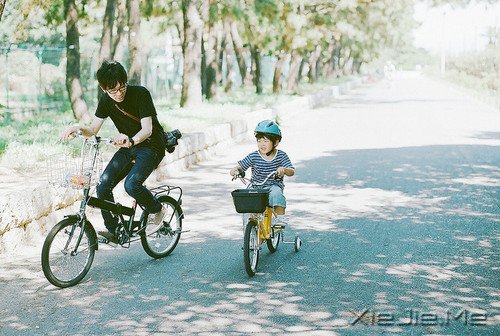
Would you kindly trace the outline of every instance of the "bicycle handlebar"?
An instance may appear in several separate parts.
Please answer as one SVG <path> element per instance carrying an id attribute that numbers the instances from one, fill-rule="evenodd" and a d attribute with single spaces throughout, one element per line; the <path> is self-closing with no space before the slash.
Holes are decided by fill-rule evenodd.
<path id="1" fill-rule="evenodd" d="M 277 176 L 278 172 L 276 171 L 274 171 L 268 174 L 264 180 L 263 182 L 259 183 L 251 182 L 251 180 L 245 178 L 245 172 L 241 170 L 239 170 L 238 173 L 235 174 L 232 180 L 239 178 L 245 182 L 246 181 L 248 181 L 249 182 L 251 186 L 256 187 L 263 186 L 270 178 L 274 178 L 276 179 L 278 175 Z"/>
<path id="2" fill-rule="evenodd" d="M 259 183 L 256 183 L 252 182 L 252 186 L 256 187 L 261 186 L 262 186 L 271 178 L 272 178 L 276 179 L 278 172 L 276 171 L 272 171 L 274 172 L 269 173 L 266 178 L 265 178 L 263 182 Z"/>
<path id="3" fill-rule="evenodd" d="M 98 137 L 100 136 L 92 135 L 92 136 L 88 138 L 83 135 L 81 131 L 75 133 L 75 136 L 79 138 L 87 141 L 91 143 L 92 144 L 99 144 L 103 143 L 108 144 L 112 144 L 112 138 Z"/>

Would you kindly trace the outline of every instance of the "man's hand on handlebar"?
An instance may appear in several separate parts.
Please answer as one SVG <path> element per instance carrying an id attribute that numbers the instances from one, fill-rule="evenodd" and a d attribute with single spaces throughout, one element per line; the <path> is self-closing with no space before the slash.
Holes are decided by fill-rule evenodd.
<path id="1" fill-rule="evenodd" d="M 115 146 L 118 147 L 122 147 L 127 148 L 131 147 L 131 144 L 127 135 L 121 133 L 111 139 L 111 143 Z"/>
<path id="2" fill-rule="evenodd" d="M 80 130 L 80 126 L 73 126 L 66 129 L 61 133 L 60 138 L 61 140 L 66 141 L 74 138 Z"/>

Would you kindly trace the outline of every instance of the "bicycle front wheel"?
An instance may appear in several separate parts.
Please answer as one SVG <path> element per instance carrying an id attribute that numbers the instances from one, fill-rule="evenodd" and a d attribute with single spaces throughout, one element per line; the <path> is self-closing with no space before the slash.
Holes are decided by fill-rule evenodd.
<path id="1" fill-rule="evenodd" d="M 177 202 L 171 196 L 160 196 L 158 199 L 167 210 L 163 220 L 163 226 L 157 232 L 148 235 L 144 232 L 141 236 L 141 243 L 146 253 L 153 258 L 161 258 L 169 255 L 176 247 L 180 239 L 182 228 L 182 211 Z M 144 226 L 147 219 L 147 214 L 143 213 L 141 220 Z"/>
<path id="2" fill-rule="evenodd" d="M 83 233 L 82 226 L 78 224 L 78 218 L 66 218 L 55 225 L 48 234 L 43 245 L 41 258 L 42 268 L 45 276 L 50 283 L 58 287 L 64 288 L 76 285 L 83 279 L 90 269 L 92 264 L 97 246 L 97 240 L 90 223 L 86 220 Z M 80 243 L 78 242 L 81 235 Z"/>
<path id="3" fill-rule="evenodd" d="M 251 276 L 255 275 L 257 267 L 259 255 L 259 244 L 258 227 L 257 223 L 253 221 L 249 221 L 246 226 L 245 231 L 244 237 L 243 254 L 244 259 L 245 269 L 248 275 Z"/>

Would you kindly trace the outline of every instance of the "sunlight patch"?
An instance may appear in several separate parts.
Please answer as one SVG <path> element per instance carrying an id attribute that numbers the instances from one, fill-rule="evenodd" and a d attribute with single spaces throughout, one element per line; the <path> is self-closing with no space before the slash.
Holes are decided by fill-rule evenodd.
<path id="1" fill-rule="evenodd" d="M 327 218 L 334 220 L 362 217 L 380 218 L 387 219 L 394 219 L 394 212 L 399 208 L 414 208 L 429 212 L 436 212 L 441 210 L 439 204 L 448 199 L 447 197 L 431 198 L 424 195 L 412 196 L 396 190 L 387 190 L 375 188 L 362 188 L 349 186 L 341 188 L 329 187 L 311 184 L 291 183 L 287 187 L 287 199 L 293 209 L 300 207 L 301 216 L 310 214 L 316 218 Z"/>
<path id="2" fill-rule="evenodd" d="M 454 279 L 464 279 L 467 277 L 456 272 L 451 269 L 458 267 L 455 265 L 449 265 L 445 267 L 436 266 L 428 265 L 422 265 L 411 263 L 409 264 L 396 265 L 388 268 L 386 272 L 388 274 L 396 275 L 405 278 L 416 277 L 420 277 L 436 281 L 448 281 Z"/>
<path id="3" fill-rule="evenodd" d="M 500 178 L 496 178 L 489 176 L 479 175 L 475 174 L 470 176 L 466 178 L 462 178 L 452 179 L 451 181 L 455 183 L 459 183 L 469 185 L 476 185 L 490 187 L 499 187 L 500 185 Z"/>

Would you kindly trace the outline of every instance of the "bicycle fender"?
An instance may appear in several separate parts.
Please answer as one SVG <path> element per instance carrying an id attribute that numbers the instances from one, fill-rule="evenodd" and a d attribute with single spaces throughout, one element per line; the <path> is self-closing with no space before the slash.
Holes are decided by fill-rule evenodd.
<path id="1" fill-rule="evenodd" d="M 164 199 L 168 199 L 170 202 L 170 203 L 174 204 L 176 210 L 180 215 L 180 217 L 178 218 L 184 219 L 184 214 L 180 205 L 175 199 L 171 197 L 166 195 L 163 195 L 159 197 L 158 200 Z"/>

